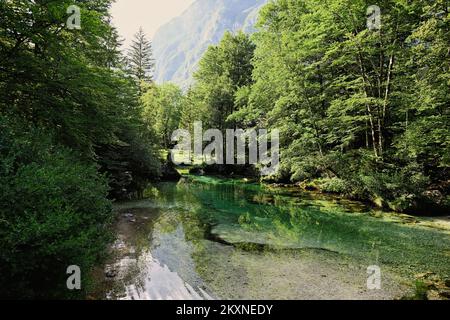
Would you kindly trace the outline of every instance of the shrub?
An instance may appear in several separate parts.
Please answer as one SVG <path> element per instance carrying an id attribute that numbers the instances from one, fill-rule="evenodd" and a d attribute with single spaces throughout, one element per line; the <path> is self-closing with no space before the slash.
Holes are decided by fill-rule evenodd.
<path id="1" fill-rule="evenodd" d="M 3 119 L 0 124 L 0 296 L 4 298 L 57 298 L 73 296 L 66 288 L 66 268 L 70 265 L 78 265 L 82 271 L 82 289 L 86 289 L 86 276 L 101 254 L 110 238 L 108 226 L 111 220 L 111 204 L 106 198 L 108 191 L 106 179 L 98 174 L 96 167 L 91 164 L 80 161 L 71 151 L 59 146 L 52 145 L 48 134 L 32 129 L 26 134 L 11 129 Z"/>
<path id="2" fill-rule="evenodd" d="M 388 207 L 393 210 L 401 212 L 415 209 L 421 200 L 422 194 L 424 192 L 429 181 L 427 177 L 423 175 L 419 168 L 412 163 L 401 168 L 392 167 L 384 164 L 383 167 L 377 170 L 359 170 L 349 179 L 352 183 L 354 195 L 359 198 L 366 198 L 371 200 L 379 206 Z"/>
<path id="3" fill-rule="evenodd" d="M 323 191 L 331 193 L 335 193 L 347 195 L 351 192 L 351 188 L 348 183 L 348 182 L 342 179 L 334 177 L 335 178 L 327 179 L 322 179 L 320 182 L 320 189 Z"/>

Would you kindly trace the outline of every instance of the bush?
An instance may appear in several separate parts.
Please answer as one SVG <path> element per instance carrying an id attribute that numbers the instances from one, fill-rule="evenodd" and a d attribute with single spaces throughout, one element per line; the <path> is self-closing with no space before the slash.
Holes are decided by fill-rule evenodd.
<path id="1" fill-rule="evenodd" d="M 86 289 L 86 276 L 103 251 L 110 238 L 108 226 L 111 220 L 111 204 L 106 198 L 108 193 L 107 180 L 98 174 L 95 166 L 81 161 L 70 151 L 62 147 L 53 145 L 48 135 L 37 130 L 24 134 L 11 128 L 0 118 L 0 186 L 0 296 L 4 298 L 57 298 L 68 297 L 72 295 L 66 288 L 66 268 L 70 265 L 78 265 L 82 271 L 82 289 Z"/>
<path id="2" fill-rule="evenodd" d="M 381 163 L 378 169 L 371 170 L 366 168 L 355 170 L 355 174 L 349 175 L 354 197 L 362 199 L 368 199 L 379 206 L 400 212 L 417 209 L 418 205 L 422 200 L 422 193 L 426 190 L 429 180 L 415 164 L 409 164 L 399 168 Z"/>
<path id="3" fill-rule="evenodd" d="M 100 172 L 107 174 L 111 191 L 109 197 L 119 200 L 142 197 L 143 192 L 148 185 L 148 181 L 155 180 L 161 176 L 161 165 L 159 157 L 154 150 L 156 150 L 154 143 L 151 139 L 141 136 L 131 127 L 120 133 L 121 141 L 114 144 L 101 145 L 96 148 L 97 161 L 100 167 Z"/>
<path id="4" fill-rule="evenodd" d="M 334 177 L 335 178 L 327 179 L 323 179 L 319 181 L 320 183 L 320 190 L 331 193 L 334 193 L 346 195 L 350 193 L 351 191 L 351 187 L 350 187 L 348 182 L 342 179 Z"/>
<path id="5" fill-rule="evenodd" d="M 338 193 L 359 200 L 370 201 L 378 206 L 401 212 L 416 211 L 423 201 L 423 194 L 430 183 L 430 179 L 424 174 L 424 168 L 417 163 L 412 161 L 401 163 L 387 156 L 385 161 L 377 161 L 369 151 L 362 150 L 345 153 L 332 152 L 321 159 L 320 164 L 314 171 L 310 165 L 313 161 L 297 162 L 297 174 L 307 181 L 307 185 L 312 189 L 316 188 L 325 192 Z M 293 181 L 296 173 L 293 173 Z"/>

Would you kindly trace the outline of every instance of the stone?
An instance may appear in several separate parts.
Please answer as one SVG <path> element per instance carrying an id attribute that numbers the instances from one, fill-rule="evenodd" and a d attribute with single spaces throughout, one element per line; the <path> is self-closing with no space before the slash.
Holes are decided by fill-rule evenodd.
<path id="1" fill-rule="evenodd" d="M 447 298 L 445 299 L 450 299 L 450 290 L 443 290 L 439 292 L 439 295 L 442 297 Z"/>
<path id="2" fill-rule="evenodd" d="M 107 267 L 105 270 L 105 276 L 108 278 L 115 278 L 117 276 L 118 272 L 117 270 L 111 267 Z"/>
<path id="3" fill-rule="evenodd" d="M 435 274 L 432 272 L 423 272 L 425 273 L 416 274 L 415 277 L 417 279 L 424 279 L 428 278 L 433 275 Z"/>
<path id="4" fill-rule="evenodd" d="M 445 286 L 450 288 L 450 279 L 446 279 L 444 282 Z"/>
<path id="5" fill-rule="evenodd" d="M 438 291 L 434 290 L 428 290 L 426 294 L 427 300 L 441 300 L 440 295 L 440 293 Z"/>

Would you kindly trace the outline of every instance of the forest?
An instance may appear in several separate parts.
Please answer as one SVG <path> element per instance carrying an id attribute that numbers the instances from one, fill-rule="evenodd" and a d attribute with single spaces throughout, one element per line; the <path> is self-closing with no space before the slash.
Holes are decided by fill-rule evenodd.
<path id="1" fill-rule="evenodd" d="M 0 296 L 28 298 L 76 298 L 88 291 L 69 293 L 65 290 L 67 265 L 77 265 L 87 271 L 104 258 L 107 246 L 113 237 L 110 227 L 114 219 L 113 205 L 116 201 L 141 197 L 150 182 L 173 178 L 173 166 L 167 162 L 166 152 L 173 146 L 172 133 L 179 128 L 193 130 L 194 121 L 202 121 L 204 127 L 221 129 L 280 129 L 281 166 L 277 174 L 269 177 L 259 177 L 252 168 L 215 168 L 199 162 L 193 169 L 222 175 L 240 174 L 272 184 L 292 184 L 304 189 L 337 194 L 397 212 L 419 212 L 448 213 L 450 204 L 450 27 L 449 4 L 448 0 L 379 0 L 377 4 L 381 9 L 381 27 L 375 31 L 367 28 L 367 8 L 374 3 L 363 0 L 275 0 L 262 7 L 254 33 L 227 32 L 218 44 L 210 46 L 202 57 L 190 88 L 181 88 L 171 83 L 158 84 L 153 81 L 153 64 L 151 44 L 143 30 L 138 30 L 130 50 L 122 52 L 120 36 L 111 23 L 110 0 L 0 0 L 0 275 Z M 80 29 L 67 29 L 67 7 L 74 4 L 81 8 L 82 24 Z"/>
<path id="2" fill-rule="evenodd" d="M 181 127 L 188 127 L 192 120 L 202 114 L 203 122 L 214 128 L 276 128 L 281 130 L 281 170 L 270 181 L 301 184 L 305 187 L 347 195 L 398 211 L 406 211 L 436 205 L 448 205 L 449 158 L 449 68 L 450 64 L 448 5 L 447 1 L 387 1 L 379 4 L 383 8 L 381 29 L 373 32 L 367 28 L 365 16 L 367 5 L 366 1 L 276 1 L 265 6 L 260 14 L 257 33 L 251 35 L 227 33 L 217 46 L 210 47 L 202 59 L 195 77 L 196 82 L 187 92 L 181 118 Z"/>

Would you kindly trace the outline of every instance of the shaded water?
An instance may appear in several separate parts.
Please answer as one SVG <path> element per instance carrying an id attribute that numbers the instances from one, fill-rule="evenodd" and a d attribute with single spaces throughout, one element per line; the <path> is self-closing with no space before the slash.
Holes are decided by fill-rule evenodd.
<path id="1" fill-rule="evenodd" d="M 97 278 L 96 298 L 119 299 L 381 299 L 399 298 L 411 293 L 416 273 L 433 272 L 443 279 L 450 274 L 450 230 L 448 220 L 430 220 L 374 211 L 360 203 L 302 192 L 297 189 L 272 189 L 268 187 L 236 180 L 228 180 L 206 177 L 185 177 L 178 183 L 160 183 L 146 191 L 146 200 L 123 203 L 116 206 L 119 216 L 116 229 L 118 238 L 112 249 L 112 256 L 106 268 L 106 278 L 101 271 Z M 368 290 L 367 285 L 367 268 L 372 265 L 381 267 L 382 285 L 380 290 Z"/>

